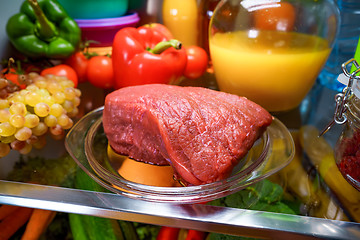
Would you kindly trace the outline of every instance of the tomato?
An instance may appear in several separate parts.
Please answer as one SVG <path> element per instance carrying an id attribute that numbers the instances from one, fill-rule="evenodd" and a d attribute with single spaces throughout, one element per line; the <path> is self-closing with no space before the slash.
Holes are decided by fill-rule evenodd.
<path id="1" fill-rule="evenodd" d="M 6 79 L 21 87 L 19 88 L 23 89 L 27 87 L 26 86 L 25 84 L 20 84 L 18 80 L 19 75 L 14 68 L 10 68 L 8 72 L 8 68 L 3 68 L 1 72 L 1 76 Z"/>
<path id="2" fill-rule="evenodd" d="M 112 60 L 110 57 L 106 56 L 94 56 L 89 59 L 87 69 L 87 78 L 89 82 L 95 86 L 100 88 L 107 89 L 112 88 L 114 85 L 114 76 L 113 69 Z"/>
<path id="3" fill-rule="evenodd" d="M 186 67 L 183 74 L 186 78 L 193 79 L 194 79 L 198 78 L 204 74 L 207 68 L 208 64 L 209 58 L 206 52 L 203 48 L 196 46 L 190 46 L 185 48 L 187 55 L 187 62 Z"/>
<path id="4" fill-rule="evenodd" d="M 68 58 L 66 59 L 65 63 L 73 68 L 77 74 L 79 83 L 86 82 L 87 78 L 87 70 L 88 60 L 86 56 L 85 56 L 83 52 L 77 52 L 73 54 Z"/>
<path id="5" fill-rule="evenodd" d="M 62 76 L 66 77 L 74 83 L 74 87 L 77 87 L 78 83 L 78 78 L 76 73 L 74 69 L 71 67 L 65 64 L 60 64 L 53 67 L 47 68 L 43 70 L 42 71 L 40 75 L 43 76 L 50 74 L 58 76 Z"/>
<path id="6" fill-rule="evenodd" d="M 256 28 L 263 30 L 272 30 L 285 31 L 289 31 L 293 30 L 296 16 L 295 10 L 294 6 L 290 3 L 286 2 L 280 2 L 269 5 L 269 7 L 261 9 L 254 11 L 254 24 Z"/>

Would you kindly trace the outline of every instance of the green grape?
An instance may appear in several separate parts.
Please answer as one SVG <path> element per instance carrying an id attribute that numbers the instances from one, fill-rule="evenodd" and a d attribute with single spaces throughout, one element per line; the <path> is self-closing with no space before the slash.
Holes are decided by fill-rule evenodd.
<path id="1" fill-rule="evenodd" d="M 0 142 L 0 157 L 4 157 L 8 155 L 11 149 L 10 148 L 9 144 L 7 144 Z"/>
<path id="2" fill-rule="evenodd" d="M 47 89 L 39 89 L 38 92 L 39 95 L 41 95 L 41 97 L 46 97 L 51 96 L 51 95 Z"/>
<path id="3" fill-rule="evenodd" d="M 77 88 L 74 88 L 76 97 L 81 97 L 81 90 Z"/>
<path id="4" fill-rule="evenodd" d="M 68 100 L 72 100 L 76 95 L 75 90 L 74 92 L 74 88 L 68 88 L 64 89 L 64 94 L 66 99 Z"/>
<path id="5" fill-rule="evenodd" d="M 62 91 L 62 87 L 59 83 L 55 81 L 50 81 L 52 82 L 49 82 L 47 86 L 47 90 L 52 94 L 56 94 L 54 93 L 58 92 Z"/>
<path id="6" fill-rule="evenodd" d="M 76 106 L 72 111 L 67 113 L 67 115 L 71 118 L 76 117 L 78 115 L 79 111 L 79 110 Z"/>
<path id="7" fill-rule="evenodd" d="M 19 114 L 15 114 L 10 116 L 9 121 L 11 125 L 17 128 L 20 128 L 24 126 L 25 122 L 25 117 L 23 115 Z"/>
<path id="8" fill-rule="evenodd" d="M 34 80 L 34 81 L 40 77 L 42 77 L 36 72 L 30 72 L 29 74 L 28 72 L 28 77 L 33 80 Z"/>
<path id="9" fill-rule="evenodd" d="M 57 103 L 62 104 L 65 100 L 65 94 L 62 92 L 57 92 L 52 95 L 52 96 L 55 103 Z"/>
<path id="10" fill-rule="evenodd" d="M 26 141 L 27 143 L 32 145 L 38 141 L 39 141 L 39 136 L 31 135 Z"/>
<path id="11" fill-rule="evenodd" d="M 21 141 L 25 141 L 29 139 L 32 135 L 32 131 L 31 129 L 27 127 L 23 127 L 23 128 L 18 129 L 16 133 L 14 135 L 17 140 Z"/>
<path id="12" fill-rule="evenodd" d="M 0 99 L 0 109 L 4 109 L 9 107 L 9 101 L 6 99 Z"/>
<path id="13" fill-rule="evenodd" d="M 26 104 L 32 107 L 34 107 L 37 103 L 41 102 L 42 98 L 41 95 L 40 95 L 36 92 L 29 91 L 25 96 L 24 99 Z"/>
<path id="14" fill-rule="evenodd" d="M 66 126 L 68 126 L 70 119 L 66 114 L 64 114 L 60 115 L 57 119 L 57 121 L 60 126 L 64 128 Z"/>
<path id="15" fill-rule="evenodd" d="M 0 123 L 0 136 L 2 136 L 7 137 L 13 135 L 16 131 L 16 127 L 12 126 L 9 122 L 2 122 L 4 123 Z"/>
<path id="16" fill-rule="evenodd" d="M 38 76 L 38 77 L 34 79 L 34 83 L 37 87 L 41 89 L 45 89 L 47 86 L 47 82 L 45 78 L 41 76 Z"/>
<path id="17" fill-rule="evenodd" d="M 61 78 L 60 84 L 62 87 L 62 89 L 70 88 L 74 88 L 74 83 L 71 81 L 65 78 Z"/>
<path id="18" fill-rule="evenodd" d="M 5 108 L 7 109 L 0 109 L 0 122 L 5 122 L 9 121 L 9 119 L 11 115 L 11 112 L 10 114 L 9 109 Z"/>
<path id="19" fill-rule="evenodd" d="M 27 86 L 26 89 L 27 90 L 30 92 L 37 92 L 39 89 L 39 87 L 34 84 L 31 84 Z"/>
<path id="20" fill-rule="evenodd" d="M 24 149 L 24 147 L 26 143 L 25 141 L 20 141 L 15 139 L 14 141 L 10 143 L 11 149 L 13 149 L 17 151 L 21 150 L 23 147 Z"/>
<path id="21" fill-rule="evenodd" d="M 6 87 L 7 85 L 8 87 L 8 80 L 4 79 L 5 78 L 0 78 L 0 89 L 2 89 Z"/>
<path id="22" fill-rule="evenodd" d="M 40 136 L 45 134 L 47 132 L 48 128 L 44 122 L 39 122 L 39 124 L 35 127 L 30 130 L 32 130 L 32 134 L 36 136 Z"/>
<path id="23" fill-rule="evenodd" d="M 47 104 L 49 106 L 53 105 L 55 102 L 52 96 L 43 96 L 42 101 L 42 102 Z"/>
<path id="24" fill-rule="evenodd" d="M 37 141 L 32 143 L 32 146 L 37 149 L 41 149 L 45 146 L 47 141 L 46 142 L 46 138 L 45 135 L 42 135 L 37 137 Z"/>
<path id="25" fill-rule="evenodd" d="M 13 94 L 8 97 L 8 100 L 12 103 L 19 102 L 21 102 L 19 103 L 24 102 L 24 96 L 18 92 L 14 92 Z"/>
<path id="26" fill-rule="evenodd" d="M 66 112 L 70 112 L 74 109 L 74 105 L 72 101 L 68 100 L 65 100 L 63 104 L 62 105 Z"/>
<path id="27" fill-rule="evenodd" d="M 56 124 L 56 125 L 50 128 L 49 130 L 51 134 L 55 136 L 62 135 L 64 133 L 64 129 L 58 124 Z"/>
<path id="28" fill-rule="evenodd" d="M 73 125 L 73 120 L 70 118 L 68 118 L 69 120 L 67 125 L 63 126 L 61 126 L 65 129 L 70 129 Z"/>
<path id="29" fill-rule="evenodd" d="M 80 98 L 80 97 L 75 96 L 73 100 L 71 101 L 73 102 L 75 107 L 78 107 L 79 106 L 81 101 Z"/>
<path id="30" fill-rule="evenodd" d="M 56 125 L 57 123 L 57 118 L 53 115 L 49 115 L 44 118 L 44 122 L 48 127 L 52 127 Z"/>
<path id="31" fill-rule="evenodd" d="M 38 149 L 43 148 L 46 144 L 46 133 L 49 132 L 54 139 L 62 139 L 65 135 L 65 130 L 71 128 L 74 123 L 71 117 L 75 117 L 79 111 L 81 91 L 74 87 L 74 83 L 66 78 L 61 76 L 49 75 L 45 77 L 41 76 L 37 73 L 30 73 L 26 75 L 21 76 L 28 87 L 21 90 L 17 88 L 12 91 L 0 88 L 5 91 L 3 95 L 5 99 L 0 99 L 0 145 L 0 156 L 5 155 L 12 149 L 16 150 L 23 154 L 29 153 L 33 147 Z M 0 85 L 8 89 L 8 81 L 2 81 L 0 78 Z"/>
<path id="32" fill-rule="evenodd" d="M 24 154 L 26 154 L 30 153 L 32 149 L 32 145 L 25 142 L 25 144 L 23 148 L 19 150 L 18 149 L 19 153 L 26 155 Z"/>
<path id="33" fill-rule="evenodd" d="M 9 144 L 15 140 L 15 136 L 13 135 L 5 137 L 1 137 L 1 142 L 4 143 Z"/>
<path id="34" fill-rule="evenodd" d="M 16 102 L 12 103 L 9 109 L 9 110 L 12 115 L 16 114 L 20 114 L 24 116 L 26 115 L 27 111 L 25 104 L 21 102 Z"/>
<path id="35" fill-rule="evenodd" d="M 56 103 L 52 105 L 51 104 L 50 110 L 50 114 L 56 117 L 58 117 L 62 114 L 63 114 L 65 110 L 63 109 L 65 108 L 61 107 L 63 106 L 57 103 Z"/>
<path id="36" fill-rule="evenodd" d="M 34 114 L 27 114 L 25 117 L 25 121 L 24 126 L 29 128 L 33 128 L 37 126 L 39 124 L 40 120 L 38 116 Z"/>
<path id="37" fill-rule="evenodd" d="M 34 110 L 35 114 L 39 116 L 40 117 L 44 117 L 48 115 L 50 111 L 50 108 L 48 104 L 41 102 L 39 103 L 38 103 L 34 106 Z"/>

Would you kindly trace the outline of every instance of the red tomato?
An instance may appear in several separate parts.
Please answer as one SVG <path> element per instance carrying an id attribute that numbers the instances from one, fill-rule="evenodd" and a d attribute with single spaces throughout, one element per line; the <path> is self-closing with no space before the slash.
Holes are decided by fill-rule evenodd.
<path id="1" fill-rule="evenodd" d="M 285 31 L 289 31 L 293 30 L 296 16 L 295 10 L 294 6 L 290 3 L 286 2 L 278 2 L 280 3 L 269 4 L 269 7 L 267 8 L 260 9 L 254 12 L 254 24 L 256 28 L 263 30 L 272 30 Z"/>
<path id="2" fill-rule="evenodd" d="M 65 63 L 73 68 L 77 74 L 79 83 L 85 82 L 87 79 L 86 74 L 87 70 L 88 60 L 84 54 L 82 53 L 84 52 L 77 52 L 73 54 L 68 58 L 66 59 Z"/>
<path id="3" fill-rule="evenodd" d="M 90 58 L 88 62 L 87 71 L 87 78 L 89 82 L 95 86 L 100 88 L 107 89 L 112 88 L 114 85 L 114 76 L 113 69 L 112 60 L 110 57 L 104 56 L 95 56 L 91 58 Z"/>
<path id="4" fill-rule="evenodd" d="M 207 68 L 209 59 L 207 54 L 205 50 L 203 48 L 196 46 L 190 46 L 185 48 L 186 49 L 187 57 L 187 62 L 186 67 L 183 74 L 186 78 L 193 79 L 194 79 L 198 78 L 204 74 Z"/>
<path id="5" fill-rule="evenodd" d="M 42 71 L 40 75 L 43 76 L 50 74 L 58 76 L 64 76 L 66 77 L 74 83 L 74 87 L 77 87 L 78 83 L 78 78 L 76 73 L 74 69 L 71 67 L 65 64 L 60 64 L 53 67 L 47 68 Z"/>
<path id="6" fill-rule="evenodd" d="M 8 69 L 9 68 L 4 68 L 1 72 L 1 76 L 12 82 L 17 85 L 22 89 L 26 88 L 26 85 L 24 84 L 19 84 L 18 77 L 19 75 L 14 68 L 10 68 L 9 72 Z M 7 72 L 9 73 L 6 73 Z M 7 74 L 4 74 L 5 73 Z"/>

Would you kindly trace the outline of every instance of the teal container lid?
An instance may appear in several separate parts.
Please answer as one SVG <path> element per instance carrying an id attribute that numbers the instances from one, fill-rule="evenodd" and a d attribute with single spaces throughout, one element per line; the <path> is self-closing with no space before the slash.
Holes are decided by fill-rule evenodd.
<path id="1" fill-rule="evenodd" d="M 89 19 L 108 18 L 119 17 L 124 15 L 128 11 L 129 1 L 130 0 L 76 0 L 57 0 L 64 8 L 69 15 L 71 17 L 75 19 Z"/>

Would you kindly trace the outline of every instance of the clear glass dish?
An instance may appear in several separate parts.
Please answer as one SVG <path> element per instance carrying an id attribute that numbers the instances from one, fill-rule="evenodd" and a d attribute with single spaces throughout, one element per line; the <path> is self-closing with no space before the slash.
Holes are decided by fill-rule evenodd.
<path id="1" fill-rule="evenodd" d="M 98 183 L 107 189 L 115 193 L 135 199 L 140 199 L 148 201 L 183 203 L 194 203 L 210 201 L 219 198 L 223 197 L 245 188 L 275 173 L 287 165 L 293 158 L 295 151 L 294 142 L 290 133 L 284 124 L 275 118 L 260 139 L 255 142 L 252 148 L 234 169 L 230 177 L 226 179 L 212 183 L 197 186 L 177 187 L 161 187 L 142 184 L 127 180 L 118 173 L 110 163 L 107 149 L 108 143 L 102 127 L 102 118 L 103 106 L 89 113 L 77 122 L 67 135 L 65 141 L 65 146 L 68 152 L 82 169 L 92 178 Z"/>

